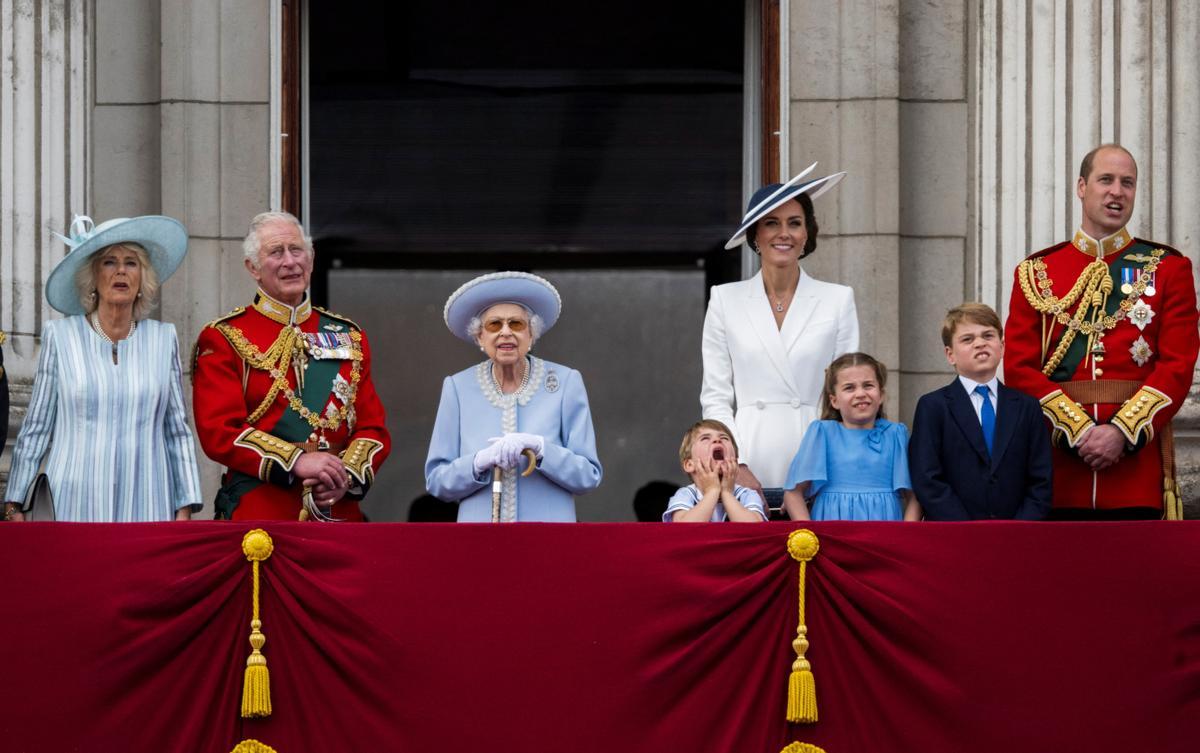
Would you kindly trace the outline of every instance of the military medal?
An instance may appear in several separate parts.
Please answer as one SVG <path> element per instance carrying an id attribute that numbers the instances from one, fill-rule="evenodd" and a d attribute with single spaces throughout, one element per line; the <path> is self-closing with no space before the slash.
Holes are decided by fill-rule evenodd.
<path id="1" fill-rule="evenodd" d="M 1138 270 L 1137 273 L 1138 281 L 1146 280 L 1145 284 L 1144 293 L 1145 295 L 1153 297 L 1156 293 L 1155 282 L 1155 272 L 1146 272 L 1142 270 Z"/>
<path id="2" fill-rule="evenodd" d="M 1134 275 L 1135 269 L 1131 267 L 1126 267 L 1121 270 L 1122 282 L 1120 289 L 1123 295 L 1130 295 L 1133 291 Z"/>
<path id="3" fill-rule="evenodd" d="M 348 360 L 352 358 L 352 341 L 348 333 L 314 332 L 316 333 L 303 333 L 306 349 L 309 355 L 315 359 L 329 359 Z"/>

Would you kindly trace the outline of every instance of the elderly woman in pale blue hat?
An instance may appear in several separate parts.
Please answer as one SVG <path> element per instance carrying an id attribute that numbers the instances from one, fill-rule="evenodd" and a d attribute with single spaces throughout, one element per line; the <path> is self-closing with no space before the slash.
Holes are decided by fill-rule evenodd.
<path id="1" fill-rule="evenodd" d="M 712 287 L 702 338 L 703 376 L 701 398 L 703 417 L 723 422 L 735 432 L 742 465 L 736 483 L 765 492 L 764 498 L 775 506 L 779 505 L 789 465 L 809 424 L 818 417 L 825 369 L 836 356 L 858 349 L 859 330 L 852 288 L 812 279 L 799 261 L 815 252 L 818 230 L 812 201 L 842 180 L 845 172 L 809 179 L 815 163 L 786 183 L 763 186 L 750 199 L 745 216 L 725 247 L 731 250 L 746 242 L 761 259 L 760 271 L 748 280 Z"/>
<path id="2" fill-rule="evenodd" d="M 56 520 L 99 522 L 184 520 L 201 507 L 195 450 L 185 411 L 177 338 L 173 325 L 145 318 L 154 305 L 159 285 L 177 270 L 187 250 L 187 231 L 178 221 L 164 216 L 112 219 L 97 226 L 88 217 L 75 218 L 64 240 L 71 250 L 52 272 L 46 286 L 46 300 L 67 318 L 46 321 L 30 404 L 14 449 L 5 505 L 7 519 L 23 520 L 28 493 L 43 462 Z"/>
<path id="3" fill-rule="evenodd" d="M 479 347 L 487 355 L 483 361 L 445 379 L 425 468 L 428 492 L 445 501 L 459 503 L 459 522 L 575 521 L 574 496 L 596 489 L 602 477 L 588 401 L 582 378 L 577 370 L 530 355 L 533 344 L 557 322 L 562 304 L 558 292 L 546 279 L 523 272 L 501 272 L 479 276 L 451 294 L 444 309 L 445 322 L 454 335 Z"/>

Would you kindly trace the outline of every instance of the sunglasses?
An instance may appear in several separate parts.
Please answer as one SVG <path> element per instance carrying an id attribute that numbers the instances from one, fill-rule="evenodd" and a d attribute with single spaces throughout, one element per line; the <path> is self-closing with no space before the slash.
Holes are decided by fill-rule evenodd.
<path id="1" fill-rule="evenodd" d="M 490 333 L 497 333 L 501 331 L 506 324 L 511 332 L 516 333 L 524 331 L 528 326 L 528 321 L 521 319 L 503 319 L 498 318 L 489 320 L 482 325 L 486 331 Z"/>

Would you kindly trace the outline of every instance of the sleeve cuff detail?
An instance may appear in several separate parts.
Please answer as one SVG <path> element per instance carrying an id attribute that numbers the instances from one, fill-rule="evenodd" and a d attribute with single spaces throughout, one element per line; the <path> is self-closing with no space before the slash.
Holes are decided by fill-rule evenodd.
<path id="1" fill-rule="evenodd" d="M 383 443 L 377 440 L 365 438 L 359 438 L 352 441 L 340 456 L 347 470 L 364 489 L 373 482 L 373 458 L 384 447 Z"/>
<path id="2" fill-rule="evenodd" d="M 1085 432 L 1095 424 L 1081 405 L 1067 396 L 1062 390 L 1055 390 L 1042 398 L 1040 402 L 1044 414 L 1050 421 L 1053 429 L 1056 433 L 1060 432 L 1070 447 L 1074 448 Z"/>
<path id="3" fill-rule="evenodd" d="M 279 470 L 290 471 L 302 452 L 298 446 L 267 433 L 250 427 L 233 442 L 235 446 L 251 450 L 260 456 L 259 479 L 265 481 L 272 481 L 272 474 L 277 475 Z"/>
<path id="4" fill-rule="evenodd" d="M 1150 387 L 1144 386 L 1123 404 L 1111 420 L 1112 424 L 1121 430 L 1131 445 L 1138 445 L 1142 440 L 1141 436 L 1144 432 L 1146 441 L 1153 438 L 1153 429 L 1152 422 L 1156 413 L 1172 403 L 1171 399 L 1161 392 Z"/>

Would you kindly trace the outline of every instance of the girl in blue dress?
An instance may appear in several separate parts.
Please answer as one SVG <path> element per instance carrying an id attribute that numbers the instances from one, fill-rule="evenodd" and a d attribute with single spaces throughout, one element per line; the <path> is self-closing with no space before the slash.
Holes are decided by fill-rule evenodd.
<path id="1" fill-rule="evenodd" d="M 810 426 L 791 464 L 785 484 L 784 506 L 792 520 L 921 520 L 921 509 L 913 493 L 907 462 L 908 432 L 903 424 L 887 421 L 884 417 L 886 367 L 870 355 L 854 352 L 839 356 L 826 370 L 821 419 Z"/>

